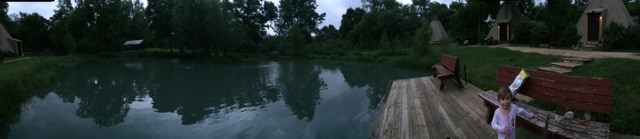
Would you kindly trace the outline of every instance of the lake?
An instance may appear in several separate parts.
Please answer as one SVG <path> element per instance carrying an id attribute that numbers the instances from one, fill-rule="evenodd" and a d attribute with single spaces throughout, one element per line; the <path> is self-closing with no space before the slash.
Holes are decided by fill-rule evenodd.
<path id="1" fill-rule="evenodd" d="M 427 76 L 431 76 L 427 72 L 401 69 L 383 65 L 321 60 L 251 60 L 235 64 L 209 64 L 187 60 L 160 58 L 113 58 L 87 61 L 66 70 L 59 80 L 49 87 L 35 93 L 22 109 L 19 121 L 11 126 L 10 138 L 162 138 L 272 138 L 276 139 L 289 138 L 367 138 L 371 127 L 376 117 L 388 80 Z"/>

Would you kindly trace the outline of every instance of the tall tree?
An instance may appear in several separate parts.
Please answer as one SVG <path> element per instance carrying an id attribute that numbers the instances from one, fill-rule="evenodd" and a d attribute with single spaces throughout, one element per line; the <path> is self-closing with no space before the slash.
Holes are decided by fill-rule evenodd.
<path id="1" fill-rule="evenodd" d="M 215 0 L 197 0 L 193 1 L 177 1 L 173 11 L 173 18 L 172 23 L 175 34 L 175 39 L 181 48 L 185 47 L 194 50 L 196 50 L 202 53 L 215 52 L 225 52 L 235 47 L 236 39 L 236 34 L 232 33 L 231 21 L 230 21 L 229 17 L 224 15 L 219 1 Z"/>
<path id="2" fill-rule="evenodd" d="M 339 31 L 341 36 L 346 37 L 348 33 L 352 30 L 353 30 L 354 26 L 361 21 L 366 12 L 365 11 L 365 10 L 361 8 L 357 8 L 353 9 L 354 8 L 349 8 L 343 16 L 342 14 L 342 18 L 340 27 Z"/>
<path id="3" fill-rule="evenodd" d="M 51 46 L 48 38 L 49 30 L 48 32 L 49 25 L 49 21 L 37 13 L 28 14 L 24 13 L 19 13 L 19 17 L 16 20 L 18 24 L 18 32 L 11 37 L 22 39 L 24 48 L 29 49 L 36 51 L 53 51 L 50 46 Z"/>
<path id="4" fill-rule="evenodd" d="M 10 34 L 13 34 L 16 30 L 14 26 L 15 26 L 15 24 L 8 15 L 8 10 L 9 6 L 7 2 L 0 2 L 0 24 L 2 24 L 7 30 Z"/>
<path id="5" fill-rule="evenodd" d="M 245 42 L 244 46 L 254 48 L 261 43 L 263 37 L 267 35 L 267 30 L 268 25 L 266 23 L 273 20 L 277 17 L 277 9 L 273 3 L 268 1 L 260 0 L 235 0 L 233 4 L 234 6 L 232 11 L 231 11 L 234 15 L 234 20 L 240 24 L 240 28 L 244 33 L 245 39 L 250 41 L 242 41 Z"/>
<path id="6" fill-rule="evenodd" d="M 131 5 L 132 6 L 130 9 L 129 14 L 129 18 L 131 18 L 131 22 L 127 36 L 127 39 L 141 39 L 145 38 L 145 33 L 147 33 L 147 26 L 149 25 L 149 21 L 148 20 L 145 16 L 145 9 L 143 5 L 139 0 L 135 0 Z"/>
<path id="7" fill-rule="evenodd" d="M 534 0 L 520 0 L 515 3 L 517 8 L 519 9 L 521 14 L 524 16 L 525 16 L 532 12 L 531 11 L 535 5 Z"/>
<path id="8" fill-rule="evenodd" d="M 316 36 L 316 40 L 321 41 L 325 41 L 333 39 L 338 39 L 340 37 L 340 33 L 339 32 L 333 25 L 328 25 L 330 26 L 325 26 L 321 28 L 319 32 Z"/>
<path id="9" fill-rule="evenodd" d="M 311 40 L 311 33 L 315 33 L 318 31 L 317 26 L 322 23 L 326 14 L 324 13 L 320 14 L 315 11 L 318 5 L 317 5 L 315 0 L 280 0 L 280 6 L 279 17 L 276 24 L 277 28 L 277 33 L 282 36 L 287 36 L 292 29 L 297 27 L 300 28 L 301 34 L 305 36 L 306 40 Z"/>
<path id="10" fill-rule="evenodd" d="M 177 0 L 150 0 L 145 10 L 145 14 L 150 22 L 149 29 L 152 33 L 154 38 L 152 41 L 158 43 L 157 46 L 164 47 L 168 46 L 173 48 L 170 43 L 174 38 L 172 37 L 173 31 L 173 27 L 172 23 L 173 17 L 172 10 Z"/>
<path id="11" fill-rule="evenodd" d="M 74 9 L 72 5 L 71 0 L 59 0 L 57 5 L 58 9 L 54 11 L 56 12 L 51 18 L 51 29 L 50 27 L 51 34 L 49 35 L 49 39 L 53 47 L 63 53 L 74 53 L 77 46 L 75 38 L 72 36 L 71 31 L 69 27 L 69 18 Z"/>

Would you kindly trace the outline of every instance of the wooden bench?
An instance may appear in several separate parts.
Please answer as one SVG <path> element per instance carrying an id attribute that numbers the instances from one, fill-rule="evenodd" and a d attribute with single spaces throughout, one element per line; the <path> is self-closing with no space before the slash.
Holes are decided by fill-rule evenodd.
<path id="1" fill-rule="evenodd" d="M 432 76 L 439 78 L 441 82 L 440 85 L 440 89 L 444 89 L 444 87 L 446 84 L 446 79 L 453 78 L 458 82 L 459 88 L 463 88 L 462 83 L 459 76 L 459 68 L 460 70 L 459 62 L 458 58 L 450 55 L 442 54 L 440 63 L 433 66 L 434 75 Z"/>
<path id="2" fill-rule="evenodd" d="M 598 112 L 607 115 L 611 115 L 613 110 L 613 91 L 614 85 L 613 80 L 600 78 L 573 76 L 530 70 L 525 71 L 530 75 L 521 88 L 517 95 L 525 95 L 536 100 L 575 110 L 585 111 L 585 119 L 575 118 L 558 121 L 554 120 L 556 115 L 555 113 L 532 106 L 518 100 L 511 101 L 517 106 L 526 110 L 537 114 L 535 118 L 529 118 L 519 115 L 517 119 L 519 126 L 523 124 L 539 134 L 546 134 L 550 137 L 555 138 L 609 138 L 610 132 L 610 124 L 595 121 Z M 509 86 L 522 68 L 507 66 L 499 66 L 496 81 L 496 86 Z M 490 124 L 493 114 L 499 103 L 497 95 L 494 91 L 488 91 L 479 94 L 487 108 L 486 122 Z M 592 117 L 587 120 L 586 117 Z"/>

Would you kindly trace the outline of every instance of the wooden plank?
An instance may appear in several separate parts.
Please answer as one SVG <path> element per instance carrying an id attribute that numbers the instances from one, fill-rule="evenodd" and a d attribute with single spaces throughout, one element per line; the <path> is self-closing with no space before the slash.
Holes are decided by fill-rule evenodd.
<path id="1" fill-rule="evenodd" d="M 410 130 L 409 123 L 409 109 L 407 100 L 408 100 L 407 96 L 408 92 L 407 94 L 408 83 L 404 82 L 402 88 L 402 92 L 404 92 L 405 93 L 400 93 L 401 97 L 400 101 L 401 105 L 402 105 L 400 110 L 401 112 L 400 130 L 401 138 L 411 138 L 410 134 L 409 133 L 411 129 Z"/>
<path id="2" fill-rule="evenodd" d="M 438 77 L 446 77 L 454 75 L 454 73 L 448 69 L 447 69 L 444 67 L 440 65 L 435 65 L 434 67 L 436 70 L 438 74 Z"/>
<path id="3" fill-rule="evenodd" d="M 410 91 L 412 96 L 408 99 L 412 100 L 413 105 L 415 110 L 413 115 L 415 120 L 411 123 L 414 123 L 415 125 L 413 129 L 415 129 L 413 133 L 417 135 L 413 137 L 416 138 L 428 138 L 429 133 L 426 127 L 426 123 L 424 118 L 423 110 L 420 101 L 422 97 L 420 92 L 417 88 L 419 79 L 413 79 L 411 83 L 411 89 Z"/>
<path id="4" fill-rule="evenodd" d="M 527 82 L 532 81 L 533 85 L 542 86 L 568 92 L 574 92 L 584 94 L 590 94 L 602 96 L 613 96 L 613 87 L 599 86 L 592 86 L 580 84 L 579 82 L 572 83 L 570 82 L 560 82 L 551 78 L 545 78 L 537 76 L 532 75 L 528 80 L 527 78 L 525 85 L 530 84 Z"/>
<path id="5" fill-rule="evenodd" d="M 558 74 L 545 72 L 530 70 L 525 71 L 532 76 L 538 77 L 542 78 L 555 80 L 557 82 L 576 84 L 587 86 L 595 86 L 606 87 L 610 88 L 614 87 L 613 80 L 609 79 L 593 77 L 574 76 Z"/>
<path id="6" fill-rule="evenodd" d="M 552 97 L 570 98 L 574 100 L 583 102 L 588 103 L 595 103 L 605 105 L 613 105 L 613 101 L 612 96 L 603 96 L 590 93 L 585 93 L 563 90 L 560 86 L 554 85 L 549 85 L 554 83 L 553 82 L 545 81 L 537 78 L 533 78 L 530 80 L 526 81 L 527 91 L 529 93 L 539 93 L 551 96 Z M 613 89 L 612 87 L 608 89 Z"/>
<path id="7" fill-rule="evenodd" d="M 423 78 L 422 80 L 423 82 L 420 89 L 423 90 L 422 95 L 424 96 L 423 100 L 424 100 L 422 104 L 424 104 L 423 110 L 425 115 L 426 122 L 429 123 L 426 125 L 430 128 L 428 128 L 428 132 L 430 133 L 428 138 L 438 138 L 438 135 L 442 135 L 442 134 L 438 132 L 437 128 L 443 126 L 438 126 L 436 120 L 435 116 L 433 114 L 433 109 L 434 111 L 432 97 L 434 95 L 432 90 L 431 90 L 427 87 L 433 81 L 426 81 L 431 78 Z"/>
<path id="8" fill-rule="evenodd" d="M 440 116 L 440 120 L 444 123 L 447 128 L 448 126 L 449 131 L 447 132 L 451 132 L 454 134 L 448 134 L 449 137 L 455 135 L 464 135 L 463 133 L 457 125 L 455 124 L 454 123 L 451 117 L 452 116 L 447 113 L 448 109 L 443 108 L 446 106 L 443 106 L 446 101 L 443 100 L 440 95 L 434 95 L 435 110 L 438 114 Z M 431 87 L 433 88 L 437 88 L 436 86 L 432 84 Z M 438 93 L 441 94 L 445 94 L 443 93 Z"/>
<path id="9" fill-rule="evenodd" d="M 429 111 L 432 116 L 434 121 L 431 127 L 435 130 L 436 136 L 431 138 L 444 138 L 451 137 L 452 134 L 449 129 L 448 126 L 445 121 L 444 121 L 442 116 L 438 110 L 437 105 L 439 103 L 437 100 L 437 96 L 442 94 L 438 92 L 435 90 L 439 90 L 434 83 L 436 82 L 434 81 L 430 81 L 430 82 L 426 84 L 427 89 L 429 94 L 429 100 L 430 104 L 427 106 L 431 107 Z M 434 79 L 432 78 L 432 80 L 436 80 Z"/>
<path id="10" fill-rule="evenodd" d="M 394 130 L 394 124 L 397 117 L 396 115 L 395 117 L 395 110 L 396 104 L 398 97 L 398 95 L 400 91 L 398 90 L 400 83 L 401 85 L 401 80 L 398 80 L 394 81 L 393 86 L 389 95 L 387 103 L 385 105 L 387 106 L 384 110 L 382 114 L 386 115 L 383 117 L 385 117 L 382 123 L 383 123 L 380 130 L 381 138 L 389 138 L 393 137 Z"/>

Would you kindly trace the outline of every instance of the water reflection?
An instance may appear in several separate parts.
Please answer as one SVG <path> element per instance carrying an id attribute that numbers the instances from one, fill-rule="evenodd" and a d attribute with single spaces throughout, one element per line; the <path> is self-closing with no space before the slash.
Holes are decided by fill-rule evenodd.
<path id="1" fill-rule="evenodd" d="M 147 87 L 150 83 L 144 71 L 134 69 L 121 65 L 123 62 L 126 65 L 133 63 L 140 65 L 144 62 L 138 61 L 132 62 L 128 62 L 121 60 L 114 60 L 112 61 L 100 61 L 84 63 L 76 68 L 69 69 L 61 81 L 54 87 L 53 92 L 56 92 L 64 102 L 73 103 L 78 99 L 80 108 L 76 111 L 76 115 L 82 118 L 92 118 L 97 125 L 108 127 L 124 122 L 124 117 L 126 117 L 129 110 L 129 105 L 134 101 L 136 97 L 145 95 Z"/>
<path id="2" fill-rule="evenodd" d="M 76 67 L 67 70 L 62 79 L 51 88 L 36 95 L 38 98 L 46 100 L 49 92 L 53 92 L 64 103 L 78 104 L 75 115 L 82 119 L 89 119 L 100 127 L 115 127 L 144 128 L 152 128 L 138 120 L 143 119 L 155 124 L 165 122 L 167 118 L 158 118 L 150 115 L 179 115 L 179 124 L 186 127 L 169 127 L 170 131 L 182 128 L 190 128 L 194 125 L 208 129 L 198 134 L 207 137 L 249 137 L 286 138 L 291 137 L 296 138 L 313 136 L 323 138 L 364 138 L 376 112 L 388 80 L 426 75 L 426 73 L 405 71 L 379 65 L 323 61 L 251 61 L 230 65 L 206 64 L 170 59 L 124 58 L 91 61 L 80 64 Z M 180 131 L 170 134 L 185 134 Z M 288 132 L 297 132 L 285 137 Z M 154 132 L 150 137 L 158 136 Z M 220 132 L 232 135 L 219 134 Z"/>

